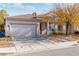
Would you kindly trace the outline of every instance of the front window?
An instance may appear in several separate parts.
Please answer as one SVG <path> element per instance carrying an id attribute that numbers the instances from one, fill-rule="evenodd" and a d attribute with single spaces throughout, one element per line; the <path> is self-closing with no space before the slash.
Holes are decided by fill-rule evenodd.
<path id="1" fill-rule="evenodd" d="M 62 31 L 62 26 L 60 25 L 58 25 L 58 30 L 61 31 Z"/>
<path id="2" fill-rule="evenodd" d="M 54 31 L 54 24 L 49 24 L 49 29 L 50 31 Z"/>

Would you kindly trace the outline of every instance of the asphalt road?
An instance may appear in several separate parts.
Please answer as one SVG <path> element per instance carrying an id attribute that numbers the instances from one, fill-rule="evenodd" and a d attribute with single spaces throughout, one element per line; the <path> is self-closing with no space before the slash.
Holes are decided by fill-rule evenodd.
<path id="1" fill-rule="evenodd" d="M 26 54 L 28 53 L 18 54 L 15 55 L 19 56 L 79 56 L 79 46 L 74 47 L 66 48 L 62 49 L 52 50 L 43 51 L 39 52 L 30 53 Z"/>

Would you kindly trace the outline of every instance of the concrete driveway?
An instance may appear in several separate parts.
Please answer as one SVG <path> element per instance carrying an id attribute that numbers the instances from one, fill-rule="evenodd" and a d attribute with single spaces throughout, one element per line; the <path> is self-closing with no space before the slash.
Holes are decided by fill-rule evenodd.
<path id="1" fill-rule="evenodd" d="M 28 53 L 36 51 L 47 50 L 48 48 L 48 46 L 46 46 L 47 44 L 51 46 L 53 49 L 52 45 L 53 47 L 54 43 L 53 41 L 51 42 L 45 38 L 27 38 L 23 39 L 13 38 L 16 40 L 14 41 L 17 52 L 20 52 L 18 53 L 23 52 L 27 52 Z M 45 41 L 45 39 L 46 39 L 46 40 Z"/>
<path id="2" fill-rule="evenodd" d="M 48 50 L 54 49 L 65 48 L 72 46 L 72 45 L 77 42 L 73 41 L 75 42 L 65 42 L 59 41 L 61 42 L 56 42 L 52 40 L 50 40 L 46 38 L 41 37 L 39 38 L 28 38 L 22 39 L 18 38 L 20 39 L 16 38 L 12 38 L 14 39 L 14 42 L 17 53 L 27 53 L 38 52 Z"/>

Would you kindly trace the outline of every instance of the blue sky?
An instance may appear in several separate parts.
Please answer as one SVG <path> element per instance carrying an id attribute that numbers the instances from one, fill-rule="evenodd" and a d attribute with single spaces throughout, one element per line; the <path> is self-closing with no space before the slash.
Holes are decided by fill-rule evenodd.
<path id="1" fill-rule="evenodd" d="M 48 12 L 52 7 L 53 9 L 53 4 L 51 3 L 4 3 L 0 4 L 0 11 L 2 9 L 7 10 L 7 11 L 10 16 L 22 14 L 28 14 L 29 13 L 30 14 L 34 12 L 36 12 L 38 14 L 44 13 Z"/>

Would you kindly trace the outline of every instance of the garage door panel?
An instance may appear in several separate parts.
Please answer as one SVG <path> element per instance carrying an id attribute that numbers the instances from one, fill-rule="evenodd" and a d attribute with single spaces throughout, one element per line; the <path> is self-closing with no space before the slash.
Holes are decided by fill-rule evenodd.
<path id="1" fill-rule="evenodd" d="M 27 25 L 29 24 L 25 25 L 20 25 L 16 24 L 18 25 L 12 24 L 11 27 L 12 27 L 12 31 L 11 35 L 15 37 L 32 37 L 36 36 L 36 25 Z"/>

